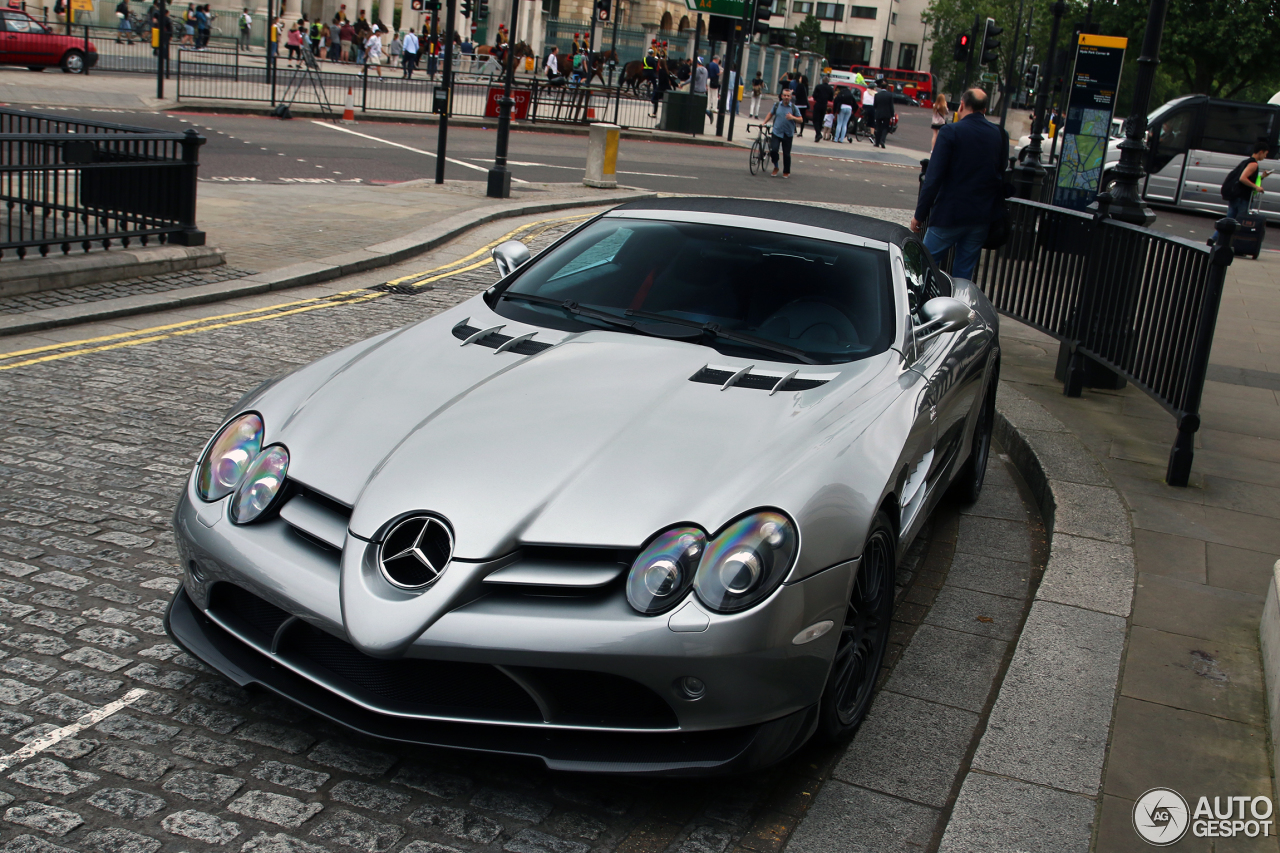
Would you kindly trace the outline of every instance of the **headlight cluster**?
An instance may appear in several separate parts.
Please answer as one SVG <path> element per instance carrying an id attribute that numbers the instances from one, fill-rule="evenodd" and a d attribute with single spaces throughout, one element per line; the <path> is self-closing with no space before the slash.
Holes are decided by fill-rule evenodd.
<path id="1" fill-rule="evenodd" d="M 214 502 L 234 493 L 230 508 L 231 521 L 240 524 L 246 524 L 258 518 L 271 507 L 285 482 L 289 458 L 287 449 L 281 444 L 262 448 L 264 425 L 260 415 L 249 413 L 235 418 L 223 427 L 215 437 L 198 466 L 196 480 L 197 493 L 205 502 Z"/>
<path id="2" fill-rule="evenodd" d="M 794 525 L 785 515 L 774 511 L 758 511 L 743 517 L 728 526 L 709 542 L 702 530 L 689 526 L 674 527 L 657 535 L 633 563 L 627 582 L 627 599 L 639 613 L 651 615 L 665 611 L 682 599 L 691 586 L 704 605 L 718 612 L 729 613 L 747 609 L 770 595 L 784 579 L 792 564 L 797 550 L 798 539 Z"/>

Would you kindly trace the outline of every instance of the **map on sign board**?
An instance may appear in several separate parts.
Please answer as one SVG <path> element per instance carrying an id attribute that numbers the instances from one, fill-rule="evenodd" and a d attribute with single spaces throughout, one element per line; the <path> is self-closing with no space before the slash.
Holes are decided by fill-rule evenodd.
<path id="1" fill-rule="evenodd" d="M 1065 135 L 1057 183 L 1059 187 L 1085 191 L 1096 191 L 1098 178 L 1103 165 L 1107 149 L 1107 139 L 1111 115 L 1110 111 L 1094 110 L 1081 110 L 1079 133 Z"/>

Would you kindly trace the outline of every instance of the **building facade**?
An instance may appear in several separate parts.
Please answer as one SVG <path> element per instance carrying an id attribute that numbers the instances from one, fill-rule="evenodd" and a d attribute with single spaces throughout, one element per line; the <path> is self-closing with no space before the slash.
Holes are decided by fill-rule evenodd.
<path id="1" fill-rule="evenodd" d="M 928 72 L 928 55 L 930 48 L 929 29 L 921 19 L 928 4 L 926 0 L 854 0 L 850 2 L 818 2 L 814 0 L 775 0 L 775 16 L 770 20 L 772 40 L 777 41 L 812 14 L 818 19 L 825 38 L 825 52 L 831 67 L 848 69 L 854 63 Z"/>

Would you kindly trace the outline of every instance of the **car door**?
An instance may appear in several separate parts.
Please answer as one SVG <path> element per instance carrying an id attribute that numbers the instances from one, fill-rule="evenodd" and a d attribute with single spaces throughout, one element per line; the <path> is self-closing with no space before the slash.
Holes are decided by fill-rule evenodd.
<path id="1" fill-rule="evenodd" d="M 17 22 L 16 18 L 23 17 L 13 12 L 2 11 L 0 15 L 0 64 L 28 65 L 27 51 L 29 47 L 25 40 L 24 26 L 22 22 Z"/>
<path id="2" fill-rule="evenodd" d="M 924 248 L 914 241 L 907 241 L 899 258 L 906 282 L 909 304 L 905 321 L 908 339 L 904 360 L 904 373 L 900 380 L 913 402 L 914 421 L 907 445 L 907 463 L 899 488 L 900 518 L 903 540 L 910 541 L 927 515 L 926 508 L 939 468 L 938 444 L 939 388 L 930 378 L 937 372 L 937 364 L 946 347 L 936 346 L 936 339 L 922 341 L 914 329 L 922 323 L 920 308 L 929 297 L 921 261 Z"/>
<path id="3" fill-rule="evenodd" d="M 28 43 L 30 47 L 30 64 L 51 66 L 59 64 L 64 48 L 64 37 L 55 35 L 41 23 L 26 15 L 22 15 L 26 27 Z"/>
<path id="4" fill-rule="evenodd" d="M 1152 126 L 1149 133 L 1147 175 L 1144 187 L 1144 195 L 1147 199 L 1176 204 L 1190 145 L 1191 136 L 1195 129 L 1196 120 L 1201 104 L 1196 103 L 1173 110 Z"/>

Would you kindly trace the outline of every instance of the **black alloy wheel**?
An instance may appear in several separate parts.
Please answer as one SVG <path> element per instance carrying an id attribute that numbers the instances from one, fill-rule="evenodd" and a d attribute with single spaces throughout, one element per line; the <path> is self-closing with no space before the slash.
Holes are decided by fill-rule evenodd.
<path id="1" fill-rule="evenodd" d="M 895 537 L 888 518 L 882 512 L 877 514 L 863 551 L 861 563 L 844 618 L 830 673 L 821 703 L 820 733 L 829 739 L 839 738 L 852 733 L 864 719 L 869 709 L 887 646 L 894 605 L 896 564 Z"/>

